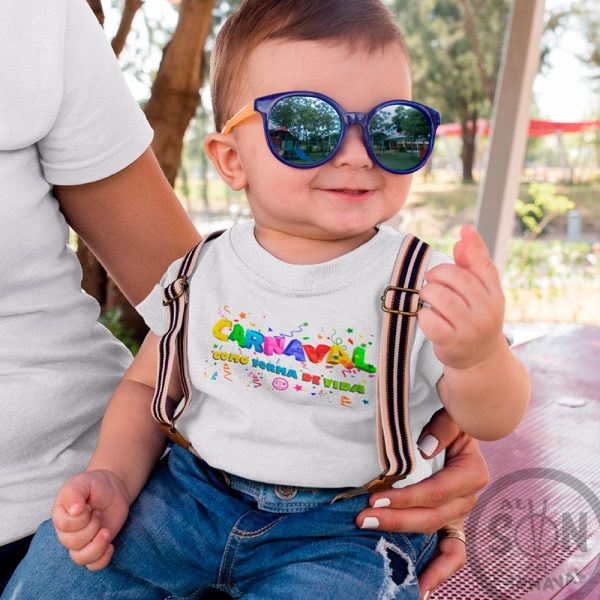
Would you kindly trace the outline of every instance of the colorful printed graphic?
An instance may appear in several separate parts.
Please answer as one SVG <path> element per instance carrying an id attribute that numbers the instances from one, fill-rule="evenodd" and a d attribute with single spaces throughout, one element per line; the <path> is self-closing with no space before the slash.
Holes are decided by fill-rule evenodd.
<path id="1" fill-rule="evenodd" d="M 217 309 L 218 318 L 213 325 L 211 335 L 214 343 L 209 355 L 213 362 L 205 368 L 205 377 L 214 380 L 219 377 L 231 382 L 241 377 L 248 387 L 258 388 L 266 385 L 271 390 L 286 394 L 302 393 L 307 396 L 331 397 L 341 407 L 368 406 L 367 386 L 373 394 L 377 368 L 370 360 L 376 359 L 375 348 L 372 341 L 365 342 L 366 336 L 356 333 L 352 327 L 347 327 L 341 335 L 335 328 L 327 335 L 324 326 L 317 331 L 306 322 L 291 327 L 289 331 L 277 333 L 270 327 L 259 328 L 254 321 L 266 322 L 266 315 L 255 319 L 248 311 L 237 312 L 228 305 Z"/>

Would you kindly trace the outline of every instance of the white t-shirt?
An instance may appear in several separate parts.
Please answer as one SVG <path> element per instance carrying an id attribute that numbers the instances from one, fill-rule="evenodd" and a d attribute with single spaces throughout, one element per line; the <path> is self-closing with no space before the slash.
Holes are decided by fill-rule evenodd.
<path id="1" fill-rule="evenodd" d="M 108 399 L 131 360 L 130 352 L 97 322 L 99 307 L 96 301 L 81 290 L 81 268 L 74 252 L 67 246 L 68 226 L 52 193 L 52 184 L 80 184 L 98 180 L 118 172 L 139 157 L 151 142 L 152 131 L 125 84 L 110 45 L 85 0 L 1 0 L 0 11 L 0 545 L 30 535 L 48 515 L 58 489 L 69 475 L 84 468 L 95 445 L 99 423 Z"/>
<path id="2" fill-rule="evenodd" d="M 291 265 L 276 259 L 258 244 L 254 235 L 254 223 L 250 221 L 235 226 L 203 248 L 190 284 L 188 352 L 189 370 L 194 398 L 178 427 L 209 465 L 251 479 L 269 483 L 313 487 L 358 487 L 381 473 L 376 446 L 375 399 L 382 312 L 379 300 L 390 278 L 403 235 L 383 224 L 371 240 L 349 253 L 334 260 L 314 265 Z M 432 346 L 417 326 L 410 362 L 409 418 L 414 446 L 422 429 L 436 410 L 442 407 L 435 387 L 444 369 L 432 351 Z M 162 289 L 177 277 L 181 259 L 175 261 L 149 295 L 136 308 L 154 333 L 161 335 L 167 330 L 168 314 L 162 303 Z M 401 485 L 424 479 L 442 466 L 442 458 L 426 462 L 415 449 L 415 470 Z M 429 267 L 450 260 L 443 254 L 434 252 Z"/>

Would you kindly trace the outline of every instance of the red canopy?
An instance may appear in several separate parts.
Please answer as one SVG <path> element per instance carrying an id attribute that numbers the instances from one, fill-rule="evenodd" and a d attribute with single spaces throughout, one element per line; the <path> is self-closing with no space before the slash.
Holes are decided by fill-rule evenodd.
<path id="1" fill-rule="evenodd" d="M 579 122 L 556 122 L 541 120 L 535 120 L 531 119 L 529 125 L 528 137 L 535 137 L 553 134 L 559 131 L 563 133 L 578 132 L 593 127 L 600 127 L 600 120 Z M 440 125 L 437 130 L 438 135 L 455 136 L 461 135 L 461 127 L 460 123 L 449 123 Z M 477 133 L 487 136 L 491 133 L 488 120 L 480 119 L 477 122 Z"/>

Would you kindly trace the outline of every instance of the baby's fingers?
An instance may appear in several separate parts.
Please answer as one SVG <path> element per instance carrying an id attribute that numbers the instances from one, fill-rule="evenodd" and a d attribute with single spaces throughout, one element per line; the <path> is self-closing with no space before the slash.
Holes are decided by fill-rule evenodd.
<path id="1" fill-rule="evenodd" d="M 108 529 L 102 527 L 92 540 L 80 550 L 70 550 L 69 554 L 74 562 L 82 566 L 94 565 L 102 562 L 105 558 L 106 553 L 111 543 L 111 535 Z"/>
<path id="2" fill-rule="evenodd" d="M 101 527 L 101 516 L 98 511 L 94 511 L 91 519 L 85 527 L 77 531 L 71 532 L 67 532 L 57 528 L 57 535 L 59 540 L 63 546 L 70 550 L 81 550 L 94 539 Z"/>
<path id="3" fill-rule="evenodd" d="M 98 571 L 105 568 L 110 562 L 114 553 L 114 548 L 113 544 L 109 544 L 107 549 L 101 558 L 93 563 L 86 565 L 88 570 L 93 571 Z"/>
<path id="4" fill-rule="evenodd" d="M 435 343 L 447 345 L 451 345 L 456 335 L 456 331 L 453 325 L 437 311 L 431 307 L 422 307 L 418 313 L 418 323 L 426 337 Z"/>
<path id="5" fill-rule="evenodd" d="M 58 494 L 52 512 L 52 518 L 55 528 L 67 532 L 78 531 L 89 524 L 91 517 L 91 508 L 89 504 L 90 490 L 88 475 L 84 473 L 72 477 L 63 485 Z"/>
<path id="6" fill-rule="evenodd" d="M 83 509 L 78 509 L 77 514 L 71 515 L 63 505 L 57 502 L 52 509 L 52 521 L 57 532 L 77 532 L 87 527 L 91 520 L 92 509 L 87 505 L 83 505 Z"/>
<path id="7" fill-rule="evenodd" d="M 79 515 L 83 510 L 89 499 L 90 493 L 90 487 L 87 474 L 84 473 L 71 477 L 62 487 L 56 499 L 56 504 L 62 504 L 68 513 L 73 516 Z"/>

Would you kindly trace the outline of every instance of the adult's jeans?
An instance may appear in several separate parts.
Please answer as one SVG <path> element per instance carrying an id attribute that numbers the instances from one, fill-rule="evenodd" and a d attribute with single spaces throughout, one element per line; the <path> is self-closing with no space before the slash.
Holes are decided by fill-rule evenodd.
<path id="1" fill-rule="evenodd" d="M 51 523 L 47 521 L 39 527 L 28 554 L 15 573 L 1 600 L 95 600 L 198 600 L 208 588 L 220 589 L 235 598 L 255 600 L 357 599 L 419 599 L 419 592 L 416 578 L 434 553 L 437 536 L 395 533 L 359 529 L 354 522 L 355 515 L 368 505 L 368 493 L 330 503 L 342 489 L 280 486 L 253 481 L 217 470 L 176 445 L 158 465 L 145 488 L 131 508 L 128 521 L 115 541 L 115 550 L 110 566 L 99 572 L 91 572 L 71 561 L 67 552 L 58 541 Z"/>

